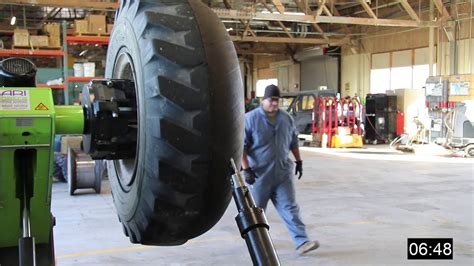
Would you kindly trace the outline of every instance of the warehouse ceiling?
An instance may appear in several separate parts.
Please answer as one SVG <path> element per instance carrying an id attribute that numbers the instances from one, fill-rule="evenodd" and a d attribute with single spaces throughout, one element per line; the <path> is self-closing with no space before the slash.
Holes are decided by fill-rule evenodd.
<path id="1" fill-rule="evenodd" d="M 282 48 L 292 51 L 300 46 L 326 45 L 331 46 L 351 45 L 361 36 L 374 33 L 389 28 L 396 28 L 402 30 L 411 28 L 441 27 L 450 21 L 460 19 L 473 17 L 471 0 L 314 0 L 202 0 L 205 4 L 211 7 L 218 14 L 241 53 L 280 53 Z M 66 19 L 71 20 L 83 18 L 89 12 L 107 14 L 112 19 L 118 3 L 114 1 L 71 0 L 67 1 L 53 0 L 2 0 L 0 4 L 0 30 L 13 30 L 10 21 L 12 16 L 16 16 L 18 20 L 17 26 L 31 28 L 41 28 L 42 24 L 48 22 L 55 22 Z M 430 3 L 433 7 L 433 12 L 430 20 Z"/>

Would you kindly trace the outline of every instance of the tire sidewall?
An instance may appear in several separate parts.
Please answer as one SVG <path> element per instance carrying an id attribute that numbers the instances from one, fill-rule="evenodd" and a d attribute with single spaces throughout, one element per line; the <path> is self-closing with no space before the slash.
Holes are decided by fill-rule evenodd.
<path id="1" fill-rule="evenodd" d="M 107 54 L 105 76 L 107 78 L 112 78 L 116 60 L 119 54 L 124 48 L 128 50 L 134 70 L 136 91 L 136 95 L 138 102 L 138 124 L 139 126 L 137 144 L 140 149 L 137 149 L 136 165 L 135 176 L 132 183 L 128 186 L 121 183 L 117 174 L 114 161 L 107 161 L 107 168 L 112 191 L 114 191 L 113 196 L 117 211 L 123 223 L 132 219 L 140 199 L 141 189 L 141 184 L 143 180 L 146 159 L 145 155 L 146 151 L 146 147 L 145 128 L 142 123 L 146 114 L 146 106 L 144 85 L 143 67 L 141 59 L 142 57 L 133 26 L 122 11 L 115 24 L 113 32 L 110 38 Z"/>

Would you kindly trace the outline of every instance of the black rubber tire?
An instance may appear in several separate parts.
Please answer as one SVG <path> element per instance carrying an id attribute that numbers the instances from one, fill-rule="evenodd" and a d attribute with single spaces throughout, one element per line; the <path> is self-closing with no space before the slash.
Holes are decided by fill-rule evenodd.
<path id="1" fill-rule="evenodd" d="M 464 151 L 465 153 L 465 157 L 474 157 L 474 144 L 469 144 L 465 147 Z"/>
<path id="2" fill-rule="evenodd" d="M 152 245 L 179 245 L 205 232 L 215 225 L 226 209 L 231 198 L 229 159 L 234 157 L 239 167 L 242 152 L 243 134 L 244 98 L 240 68 L 233 44 L 218 17 L 198 0 L 187 1 L 177 0 L 135 1 L 123 0 L 118 11 L 108 50 L 106 78 L 117 78 L 115 67 L 120 54 L 126 54 L 130 58 L 136 88 L 138 107 L 138 146 L 133 175 L 126 182 L 118 169 L 119 161 L 108 161 L 108 174 L 118 215 L 131 242 Z"/>

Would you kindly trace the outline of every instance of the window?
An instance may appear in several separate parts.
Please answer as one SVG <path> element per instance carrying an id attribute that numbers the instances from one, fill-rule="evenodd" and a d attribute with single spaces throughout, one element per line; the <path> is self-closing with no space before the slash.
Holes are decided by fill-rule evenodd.
<path id="1" fill-rule="evenodd" d="M 390 88 L 391 90 L 400 89 L 408 89 L 412 88 L 412 66 L 406 66 L 402 67 L 399 67 L 391 68 L 390 79 Z"/>
<path id="2" fill-rule="evenodd" d="M 371 70 L 370 79 L 370 92 L 374 94 L 375 93 L 384 93 L 388 90 L 390 89 L 390 68 L 386 68 L 384 69 L 373 69 Z"/>
<path id="3" fill-rule="evenodd" d="M 290 106 L 292 102 L 295 97 L 283 97 L 279 99 L 279 107 L 284 110 L 287 110 Z"/>
<path id="4" fill-rule="evenodd" d="M 313 110 L 314 98 L 312 95 L 307 95 L 309 96 L 304 96 L 302 102 L 302 110 L 305 111 L 311 111 Z"/>
<path id="5" fill-rule="evenodd" d="M 429 65 L 415 65 L 413 68 L 413 88 L 416 89 L 420 89 L 424 87 L 427 79 L 429 75 Z"/>
<path id="6" fill-rule="evenodd" d="M 405 89 L 421 89 L 425 86 L 429 73 L 429 67 L 428 63 L 429 59 L 429 49 L 427 47 L 418 49 L 398 51 L 387 53 L 373 54 L 372 57 L 370 79 L 370 93 L 384 93 L 388 90 Z M 436 75 L 436 63 L 433 66 L 433 75 Z"/>
<path id="7" fill-rule="evenodd" d="M 312 111 L 313 109 L 314 100 L 314 96 L 310 95 L 306 95 L 301 97 L 300 97 L 296 103 L 295 108 L 296 110 L 294 111 L 298 112 L 307 111 Z"/>
<path id="8" fill-rule="evenodd" d="M 278 86 L 278 81 L 275 77 L 275 79 L 272 79 L 258 80 L 256 84 L 256 97 L 263 97 L 264 95 L 265 89 L 267 86 L 272 84 Z"/>

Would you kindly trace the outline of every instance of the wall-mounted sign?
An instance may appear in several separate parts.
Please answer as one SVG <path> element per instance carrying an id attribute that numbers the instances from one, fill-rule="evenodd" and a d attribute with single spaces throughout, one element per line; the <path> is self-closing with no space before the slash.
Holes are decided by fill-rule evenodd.
<path id="1" fill-rule="evenodd" d="M 450 82 L 449 87 L 449 95 L 455 96 L 453 95 L 465 96 L 470 95 L 469 91 L 470 87 L 470 82 L 466 81 L 463 81 L 459 82 Z"/>

